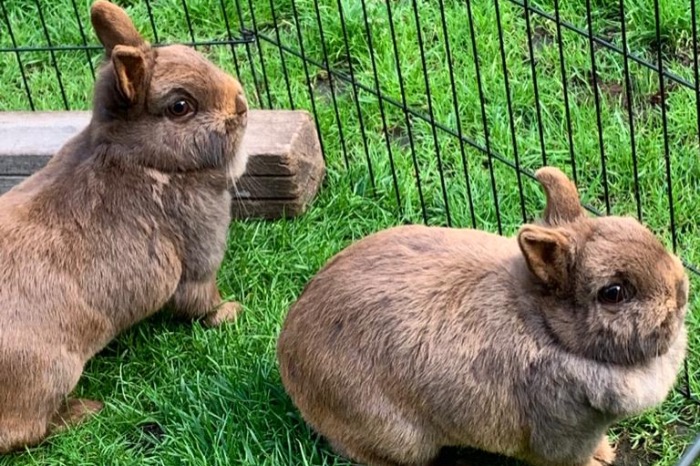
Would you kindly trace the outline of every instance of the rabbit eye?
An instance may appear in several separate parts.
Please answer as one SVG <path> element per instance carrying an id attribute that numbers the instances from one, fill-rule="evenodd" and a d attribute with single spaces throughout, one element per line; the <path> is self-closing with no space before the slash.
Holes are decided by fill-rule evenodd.
<path id="1" fill-rule="evenodd" d="M 630 299 L 633 293 L 631 292 L 630 288 L 622 284 L 612 284 L 600 289 L 598 293 L 598 300 L 604 304 L 619 304 Z"/>
<path id="2" fill-rule="evenodd" d="M 183 117 L 193 112 L 193 106 L 186 100 L 182 99 L 175 102 L 168 107 L 168 110 L 171 116 L 176 117 Z"/>

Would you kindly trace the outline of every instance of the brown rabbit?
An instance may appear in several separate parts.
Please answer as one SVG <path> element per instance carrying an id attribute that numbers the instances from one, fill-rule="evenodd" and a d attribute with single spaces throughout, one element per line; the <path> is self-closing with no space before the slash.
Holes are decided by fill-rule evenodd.
<path id="1" fill-rule="evenodd" d="M 155 49 L 143 40 L 124 11 L 109 2 L 99 1 L 92 5 L 91 20 L 108 57 L 96 83 L 92 122 L 58 152 L 44 168 L 0 198 L 0 453 L 35 444 L 56 428 L 75 423 L 101 408 L 100 402 L 67 398 L 81 375 L 85 363 L 121 331 L 165 307 L 186 318 L 201 318 L 210 326 L 235 318 L 239 306 L 236 302 L 222 303 L 215 279 L 225 250 L 231 199 L 228 188 L 245 169 L 246 155 L 238 153 L 247 122 L 247 104 L 240 84 L 190 48 L 176 45 Z"/>
<path id="2" fill-rule="evenodd" d="M 614 452 L 605 434 L 610 424 L 636 414 L 663 402 L 673 384 L 685 354 L 686 334 L 684 324 L 689 283 L 681 262 L 635 219 L 620 217 L 589 218 L 582 210 L 575 185 L 560 170 L 546 166 L 535 173 L 548 195 L 543 224 L 524 225 L 514 239 L 475 230 L 417 226 L 396 227 L 369 236 L 336 255 L 310 282 L 289 312 L 279 339 L 277 352 L 284 386 L 308 424 L 328 439 L 338 452 L 368 465 L 414 466 L 432 464 L 443 446 L 471 447 L 524 460 L 534 465 L 563 466 L 612 464 Z"/>

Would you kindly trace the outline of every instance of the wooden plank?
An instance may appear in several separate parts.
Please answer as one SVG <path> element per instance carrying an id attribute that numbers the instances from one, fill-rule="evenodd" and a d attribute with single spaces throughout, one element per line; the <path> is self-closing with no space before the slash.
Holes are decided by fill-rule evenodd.
<path id="1" fill-rule="evenodd" d="M 289 159 L 286 155 L 276 154 L 250 154 L 246 174 L 267 176 L 268 175 L 293 176 L 299 168 L 297 164 L 290 163 Z M 4 154 L 0 147 L 0 176 L 9 175 L 30 175 L 44 167 L 50 159 L 52 155 L 12 154 Z"/>
<path id="2" fill-rule="evenodd" d="M 17 184 L 18 184 L 22 181 L 28 177 L 26 176 L 6 176 L 2 175 L 4 176 L 0 176 L 0 195 L 1 195 L 8 191 Z"/>
<path id="3" fill-rule="evenodd" d="M 232 211 L 234 217 L 239 219 L 248 218 L 260 218 L 270 220 L 286 217 L 287 218 L 295 217 L 304 213 L 308 207 L 307 203 L 303 202 L 299 199 L 283 200 L 274 199 L 272 200 L 254 200 L 243 202 L 233 200 Z"/>
<path id="4" fill-rule="evenodd" d="M 86 127 L 90 119 L 90 112 L 0 112 L 0 156 L 5 157 L 41 156 L 50 157 L 69 139 Z"/>
<path id="5" fill-rule="evenodd" d="M 50 156 L 36 155 L 24 155 L 22 156 L 0 156 L 0 176 L 11 175 L 30 175 L 44 167 L 50 158 Z"/>
<path id="6" fill-rule="evenodd" d="M 69 139 L 77 134 L 88 125 L 91 115 L 90 111 L 73 111 L 69 112 L 0 112 L 0 175 L 29 175 L 43 167 L 51 156 L 57 152 Z M 308 136 L 307 125 L 314 123 L 309 114 L 303 111 L 269 110 L 250 110 L 248 125 L 242 147 L 249 155 L 247 173 L 251 175 L 294 175 L 300 168 L 301 160 L 289 156 L 296 147 L 297 155 L 304 159 L 315 158 L 308 151 L 313 143 L 306 140 Z"/>
<path id="7" fill-rule="evenodd" d="M 250 155 L 246 172 L 231 191 L 236 201 L 232 209 L 234 216 L 240 218 L 258 217 L 271 219 L 298 215 L 304 212 L 316 194 L 325 176 L 325 169 L 314 122 L 308 112 L 296 111 L 251 110 L 242 149 Z M 0 195 L 43 167 L 54 153 L 88 124 L 91 116 L 90 112 L 0 112 Z"/>
<path id="8" fill-rule="evenodd" d="M 233 215 L 238 218 L 267 218 L 294 217 L 305 212 L 316 194 L 325 176 L 325 167 L 321 154 L 320 145 L 313 120 L 309 120 L 309 124 L 301 126 L 290 142 L 290 149 L 286 160 L 294 167 L 295 177 L 289 181 L 279 177 L 242 177 L 234 191 L 234 197 L 239 200 L 232 205 Z"/>
<path id="9" fill-rule="evenodd" d="M 316 165 L 308 165 L 295 176 L 291 177 L 287 176 L 259 176 L 245 175 L 240 178 L 234 187 L 233 191 L 238 198 L 243 199 L 294 199 L 303 197 L 308 190 L 307 187 L 312 184 L 318 184 L 322 181 L 323 173 L 315 169 Z"/>
<path id="10" fill-rule="evenodd" d="M 298 197 L 291 199 L 260 199 L 240 197 L 235 197 L 243 190 L 234 191 L 234 201 L 232 205 L 232 213 L 235 218 L 259 218 L 270 219 L 295 217 L 304 213 L 312 202 L 325 175 L 325 169 L 323 165 L 311 165 L 298 176 L 297 182 L 299 186 L 305 186 L 309 188 L 300 191 Z M 264 178 L 254 178 L 256 182 L 265 183 L 271 181 Z M 280 182 L 279 179 L 273 182 Z"/>
<path id="11" fill-rule="evenodd" d="M 237 182 L 232 191 L 237 198 L 246 200 L 249 199 L 294 199 L 298 197 L 303 189 L 299 184 L 296 177 L 282 176 L 261 177 L 249 176 L 243 176 Z"/>

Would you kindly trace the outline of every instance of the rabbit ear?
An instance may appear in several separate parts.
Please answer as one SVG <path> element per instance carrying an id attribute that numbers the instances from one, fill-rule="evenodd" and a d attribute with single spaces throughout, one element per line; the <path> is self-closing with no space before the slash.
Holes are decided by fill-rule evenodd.
<path id="1" fill-rule="evenodd" d="M 139 48 L 119 45 L 114 48 L 111 57 L 115 74 L 118 89 L 121 94 L 129 103 L 133 104 L 146 94 L 147 82 L 147 60 L 144 51 Z"/>
<path id="2" fill-rule="evenodd" d="M 524 225 L 518 235 L 518 243 L 531 272 L 546 285 L 560 289 L 564 287 L 569 278 L 569 270 L 573 260 L 573 253 L 574 245 L 572 239 L 557 229 L 531 225 Z"/>
<path id="3" fill-rule="evenodd" d="M 544 216 L 545 222 L 551 225 L 559 225 L 573 221 L 585 214 L 580 203 L 579 196 L 575 185 L 563 172 L 556 168 L 552 167 L 543 167 L 535 172 L 535 177 L 543 187 L 545 191 L 547 200 Z"/>
<path id="4" fill-rule="evenodd" d="M 96 33 L 100 41 L 104 46 L 107 57 L 110 57 L 114 48 L 119 45 L 124 45 L 134 47 L 139 47 L 145 44 L 144 40 L 137 31 L 128 15 L 119 7 L 105 0 L 98 0 L 91 6 L 91 20 Z"/>

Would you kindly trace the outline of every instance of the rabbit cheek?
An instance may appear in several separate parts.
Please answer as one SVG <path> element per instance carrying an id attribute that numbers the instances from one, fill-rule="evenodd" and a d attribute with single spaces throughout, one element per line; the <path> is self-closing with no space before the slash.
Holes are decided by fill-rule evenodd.
<path id="1" fill-rule="evenodd" d="M 678 329 L 678 321 L 675 316 L 674 307 L 670 307 L 663 303 L 645 303 L 646 306 L 655 306 L 658 312 L 649 312 L 648 308 L 639 309 L 636 313 L 638 316 L 636 327 L 637 329 L 635 341 L 631 342 L 630 348 L 638 348 L 638 360 L 647 360 L 665 354 L 671 346 L 672 340 Z"/>
<path id="2" fill-rule="evenodd" d="M 248 157 L 248 153 L 242 148 L 240 148 L 234 157 L 229 161 L 228 168 L 228 173 L 229 179 L 233 182 L 237 181 L 241 177 L 245 171 L 247 166 Z"/>
<path id="3" fill-rule="evenodd" d="M 212 131 L 202 130 L 196 134 L 195 139 L 197 142 L 197 152 L 196 156 L 200 165 L 204 168 L 219 168 L 225 166 L 225 157 L 227 146 L 225 136 L 217 131 Z"/>
<path id="4" fill-rule="evenodd" d="M 683 273 L 682 277 L 678 281 L 676 285 L 675 294 L 675 305 L 677 309 L 679 318 L 684 319 L 687 311 L 687 305 L 689 289 L 689 282 L 687 276 Z"/>
<path id="5" fill-rule="evenodd" d="M 248 158 L 248 154 L 242 146 L 242 141 L 245 129 L 246 122 L 239 117 L 235 117 L 226 121 L 226 129 L 227 147 L 224 155 L 227 167 L 227 173 L 230 180 L 234 182 L 243 175 L 247 166 Z"/>

